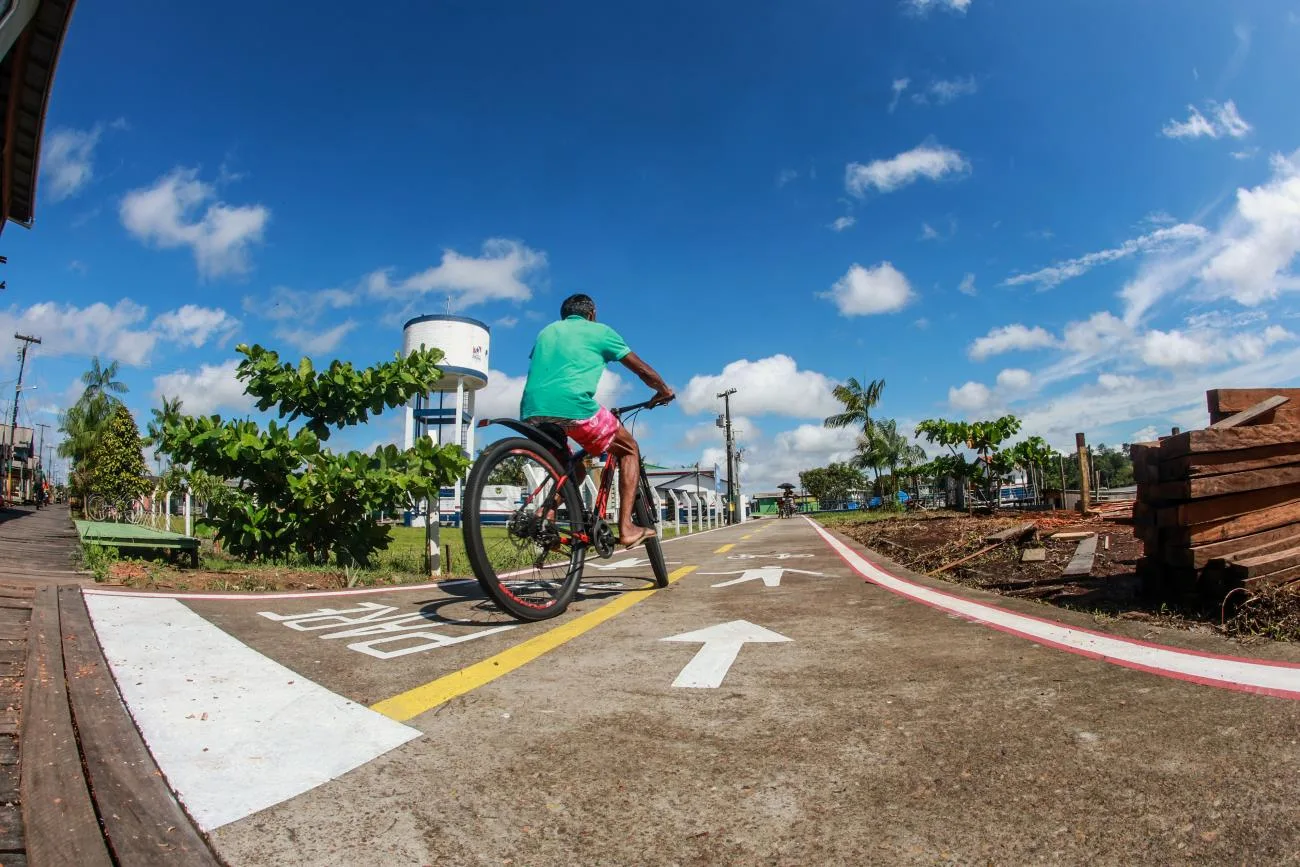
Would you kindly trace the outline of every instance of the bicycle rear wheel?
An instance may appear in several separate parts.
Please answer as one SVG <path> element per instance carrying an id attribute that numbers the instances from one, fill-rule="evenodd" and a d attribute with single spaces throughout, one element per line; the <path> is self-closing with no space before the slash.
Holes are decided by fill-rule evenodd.
<path id="1" fill-rule="evenodd" d="M 650 494 L 648 485 L 643 475 L 640 483 L 633 509 L 633 520 L 639 526 L 657 530 L 658 517 L 652 505 L 653 501 Z M 654 574 L 656 586 L 662 588 L 669 584 L 668 573 L 659 537 L 657 535 L 646 540 L 644 546 Z"/>
<path id="2" fill-rule="evenodd" d="M 571 602 L 581 580 L 586 546 L 578 537 L 583 531 L 583 510 L 577 487 L 567 479 L 557 460 L 543 447 L 525 438 L 510 438 L 487 447 L 474 465 L 465 488 L 463 530 L 468 561 L 484 592 L 503 610 L 520 620 L 544 620 L 561 614 Z"/>

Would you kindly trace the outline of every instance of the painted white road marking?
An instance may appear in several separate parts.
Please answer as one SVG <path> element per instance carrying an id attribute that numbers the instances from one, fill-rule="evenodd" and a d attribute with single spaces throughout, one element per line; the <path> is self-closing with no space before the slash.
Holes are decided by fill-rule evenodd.
<path id="1" fill-rule="evenodd" d="M 890 591 L 970 621 L 985 624 L 1005 632 L 1059 649 L 1146 672 L 1207 685 L 1300 700 L 1300 666 L 1293 663 L 1259 661 L 1181 650 L 1064 625 L 1060 623 L 1018 613 L 927 587 L 895 576 L 872 563 L 809 519 L 805 519 L 850 566 L 866 579 Z"/>
<path id="2" fill-rule="evenodd" d="M 165 777 L 202 830 L 211 831 L 319 786 L 417 737 L 422 733 L 333 693 L 239 642 L 174 599 L 87 594 L 86 601 L 98 636 L 126 704 Z"/>
<path id="3" fill-rule="evenodd" d="M 785 636 L 744 620 L 737 620 L 661 639 L 665 641 L 697 643 L 703 641 L 703 646 L 682 670 L 672 684 L 674 688 L 715 688 L 720 686 L 745 643 L 766 643 L 787 642 L 793 640 Z"/>
<path id="4" fill-rule="evenodd" d="M 380 659 L 391 659 L 481 638 L 515 628 L 517 624 L 496 625 L 463 635 L 451 635 L 435 630 L 449 626 L 480 627 L 486 625 L 477 622 L 449 619 L 431 620 L 418 611 L 399 611 L 399 607 L 361 601 L 356 607 L 345 609 L 324 608 L 313 611 L 284 615 L 269 611 L 259 611 L 259 615 L 298 631 L 342 630 L 320 635 L 321 639 L 349 638 L 381 636 L 370 640 L 346 644 L 348 649 Z M 379 645 L 399 645 L 383 650 Z"/>
<path id="5" fill-rule="evenodd" d="M 800 558 L 811 558 L 815 555 L 806 553 L 784 553 L 760 554 L 745 553 L 730 555 L 726 559 L 733 560 L 772 559 L 782 560 Z"/>
<path id="6" fill-rule="evenodd" d="M 628 559 L 606 564 L 587 562 L 585 566 L 599 570 L 616 570 L 650 566 L 650 560 L 633 557 Z M 666 564 L 676 564 L 680 561 L 665 561 Z"/>
<path id="7" fill-rule="evenodd" d="M 699 573 L 705 575 L 729 575 L 740 574 L 741 577 L 727 581 L 713 584 L 712 587 L 717 588 L 727 587 L 755 580 L 761 580 L 766 587 L 779 587 L 783 573 L 789 573 L 823 577 L 825 573 L 794 569 L 777 566 L 766 566 L 755 569 L 749 569 L 742 572 Z"/>

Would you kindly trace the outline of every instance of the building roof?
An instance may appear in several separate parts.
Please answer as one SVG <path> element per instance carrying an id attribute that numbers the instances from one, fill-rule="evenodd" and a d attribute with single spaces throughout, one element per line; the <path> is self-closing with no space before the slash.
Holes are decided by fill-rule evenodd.
<path id="1" fill-rule="evenodd" d="M 29 427 L 19 426 L 11 429 L 15 431 L 14 440 L 18 449 L 31 448 L 33 441 L 33 429 Z M 9 424 L 4 424 L 0 426 L 0 447 L 8 446 L 10 440 L 10 436 L 11 428 Z"/>
<path id="2" fill-rule="evenodd" d="M 44 124 L 56 66 L 75 0 L 41 0 L 34 16 L 0 64 L 0 150 L 0 209 L 3 209 L 0 231 L 8 219 L 29 227 L 34 218 L 40 149 Z"/>

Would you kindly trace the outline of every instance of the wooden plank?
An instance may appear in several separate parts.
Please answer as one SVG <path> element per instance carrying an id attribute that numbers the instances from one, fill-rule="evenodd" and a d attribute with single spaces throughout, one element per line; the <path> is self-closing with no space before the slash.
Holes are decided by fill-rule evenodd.
<path id="1" fill-rule="evenodd" d="M 1062 572 L 1062 576 L 1084 576 L 1090 574 L 1093 567 L 1098 540 L 1095 534 L 1087 538 L 1080 540 L 1072 558 Z"/>
<path id="2" fill-rule="evenodd" d="M 1003 542 L 998 542 L 986 546 L 969 555 L 963 557 L 959 559 L 943 565 L 928 574 L 932 575 L 937 575 L 950 569 L 974 559 L 1004 544 Z"/>
<path id="3" fill-rule="evenodd" d="M 84 865 L 88 867 L 110 867 L 111 863 L 82 771 L 67 695 L 61 643 L 57 592 L 52 584 L 36 590 L 28 645 L 23 734 L 21 741 L 21 798 L 28 856 L 34 863 L 53 865 Z"/>
<path id="4" fill-rule="evenodd" d="M 1233 551 L 1211 561 L 1211 564 L 1223 566 L 1243 560 L 1261 556 L 1293 548 L 1300 548 L 1300 533 L 1295 532 L 1293 528 L 1286 528 L 1287 532 L 1276 539 L 1255 544 Z"/>
<path id="5" fill-rule="evenodd" d="M 1242 582 L 1249 588 L 1257 588 L 1276 587 L 1300 580 L 1300 566 L 1260 575 Z"/>
<path id="6" fill-rule="evenodd" d="M 23 640 L 26 638 L 27 630 L 26 624 L 20 624 L 0 623 L 0 640 Z"/>
<path id="7" fill-rule="evenodd" d="M 8 866 L 11 862 L 9 853 L 22 851 L 24 846 L 22 816 L 21 806 L 16 803 L 0 805 L 0 854 L 0 865 Z"/>
<path id="8" fill-rule="evenodd" d="M 1173 544 L 1161 550 L 1161 558 L 1171 566 L 1201 569 L 1226 557 L 1242 551 L 1263 553 L 1268 550 L 1278 550 L 1276 546 L 1293 547 L 1292 539 L 1300 538 L 1300 525 L 1287 524 L 1280 527 L 1253 534 L 1193 546 Z"/>
<path id="9" fill-rule="evenodd" d="M 1027 548 L 1022 551 L 1020 560 L 1023 562 L 1044 562 L 1046 558 L 1046 549 L 1042 548 Z"/>
<path id="10" fill-rule="evenodd" d="M 1260 401 L 1249 407 L 1212 423 L 1208 429 L 1219 430 L 1233 428 L 1248 424 L 1268 414 L 1270 419 L 1275 418 L 1272 414 L 1274 410 L 1289 402 L 1289 397 L 1282 395 L 1274 395 Z"/>
<path id="11" fill-rule="evenodd" d="M 1230 574 L 1243 579 L 1254 578 L 1264 574 L 1274 573 L 1300 565 L 1300 548 L 1292 548 L 1256 556 L 1233 560 L 1227 567 Z"/>
<path id="12" fill-rule="evenodd" d="M 1300 440 L 1288 442 L 1231 451 L 1191 454 L 1165 461 L 1158 466 L 1158 481 L 1170 481 L 1179 479 L 1261 469 L 1292 464 L 1300 464 Z"/>
<path id="13" fill-rule="evenodd" d="M 1300 504 L 1300 483 L 1281 486 L 1187 502 L 1157 510 L 1157 525 L 1163 527 L 1189 526 L 1233 518 L 1288 504 Z"/>
<path id="14" fill-rule="evenodd" d="M 1185 432 L 1162 441 L 1161 460 L 1166 461 L 1188 454 L 1230 451 L 1268 445 L 1273 445 L 1300 440 L 1300 423 L 1290 422 L 1278 424 L 1259 425 L 1219 430 L 1209 429 Z"/>
<path id="15" fill-rule="evenodd" d="M 1201 499 L 1235 493 L 1241 493 L 1291 485 L 1300 485 L 1300 465 L 1278 467 L 1165 482 L 1157 486 L 1159 497 L 1171 500 Z"/>
<path id="16" fill-rule="evenodd" d="M 1207 408 L 1209 412 L 1211 424 L 1244 410 L 1272 396 L 1283 396 L 1289 398 L 1291 402 L 1276 409 L 1271 416 L 1274 422 L 1300 420 L 1300 389 L 1292 388 L 1253 388 L 1249 389 L 1214 389 L 1207 391 Z"/>
<path id="17" fill-rule="evenodd" d="M 996 542 L 1000 543 L 1022 538 L 1035 530 L 1037 526 L 1032 522 L 1028 522 L 1001 530 L 986 536 L 984 540 L 986 544 L 991 544 Z"/>
<path id="18" fill-rule="evenodd" d="M 69 693 L 88 774 L 107 838 L 118 864 L 157 863 L 199 865 L 219 864 L 172 794 L 124 706 L 97 641 L 79 587 L 64 587 L 58 590 Z"/>
<path id="19" fill-rule="evenodd" d="M 1239 516 L 1187 527 L 1162 528 L 1163 540 L 1166 544 L 1183 545 L 1200 545 L 1260 533 L 1264 531 L 1300 523 L 1300 503 L 1290 502 L 1248 513 Z"/>

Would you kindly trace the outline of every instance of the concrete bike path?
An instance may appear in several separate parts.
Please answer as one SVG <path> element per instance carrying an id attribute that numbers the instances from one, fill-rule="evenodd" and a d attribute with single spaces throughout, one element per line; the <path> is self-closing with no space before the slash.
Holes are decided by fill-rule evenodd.
<path id="1" fill-rule="evenodd" d="M 318 779 L 297 778 L 276 803 L 225 805 L 207 825 L 218 852 L 232 864 L 469 863 L 832 863 L 1234 861 L 1291 861 L 1300 851 L 1295 809 L 1300 706 L 1294 699 L 1224 689 L 1097 659 L 1095 650 L 1025 640 L 1017 623 L 971 623 L 951 610 L 968 601 L 1090 628 L 1090 618 L 949 588 L 885 565 L 911 587 L 944 589 L 953 601 L 946 610 L 869 582 L 807 522 L 772 520 L 667 544 L 678 581 L 664 592 L 599 590 L 558 621 L 516 627 L 480 605 L 471 585 L 324 599 L 196 600 L 89 599 L 109 659 L 130 657 L 123 630 L 148 633 L 148 624 L 121 611 L 166 602 L 172 624 L 215 624 L 230 645 L 214 645 L 194 671 L 215 705 L 182 725 L 191 740 L 234 708 L 278 693 L 276 713 L 246 736 L 242 754 L 221 743 L 229 784 L 281 774 L 288 745 L 310 742 Z M 233 698 L 215 687 L 248 680 L 256 656 L 282 667 Z M 157 698 L 122 689 L 148 739 Z M 1196 636 L 1176 635 L 1167 642 L 1210 652 L 1227 648 Z M 640 587 L 634 566 L 605 572 Z M 238 656 L 237 668 L 213 679 L 225 656 Z M 170 780 L 185 774 L 158 757 Z M 176 762 L 197 761 L 172 747 Z"/>

